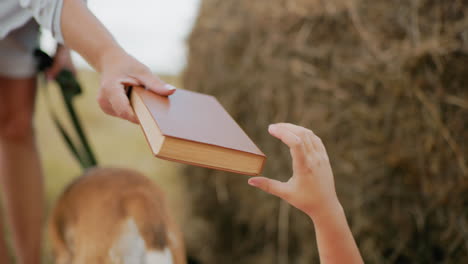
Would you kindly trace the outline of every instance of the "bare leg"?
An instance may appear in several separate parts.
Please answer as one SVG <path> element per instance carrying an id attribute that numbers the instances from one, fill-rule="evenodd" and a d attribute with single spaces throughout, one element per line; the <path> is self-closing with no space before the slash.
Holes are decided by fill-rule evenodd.
<path id="1" fill-rule="evenodd" d="M 32 127 L 32 120 L 36 90 L 36 78 L 24 79 L 12 79 L 0 77 L 2 87 L 0 95 L 0 179 L 1 189 L 5 204 L 6 215 L 13 233 L 13 244 L 19 264 L 40 264 L 43 206 L 43 180 Z"/>
<path id="2" fill-rule="evenodd" d="M 0 214 L 0 263 L 10 263 L 10 257 L 7 246 L 5 242 L 5 234 L 3 233 L 4 229 L 2 218 L 2 214 Z"/>

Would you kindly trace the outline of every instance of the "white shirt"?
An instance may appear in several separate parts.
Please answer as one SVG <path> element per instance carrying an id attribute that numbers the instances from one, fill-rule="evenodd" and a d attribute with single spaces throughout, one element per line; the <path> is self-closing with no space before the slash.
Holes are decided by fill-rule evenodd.
<path id="1" fill-rule="evenodd" d="M 11 31 L 20 27 L 33 18 L 37 21 L 39 25 L 51 31 L 54 37 L 58 42 L 63 43 L 63 38 L 60 25 L 60 21 L 62 10 L 63 0 L 0 0 L 0 40 L 6 37 Z"/>

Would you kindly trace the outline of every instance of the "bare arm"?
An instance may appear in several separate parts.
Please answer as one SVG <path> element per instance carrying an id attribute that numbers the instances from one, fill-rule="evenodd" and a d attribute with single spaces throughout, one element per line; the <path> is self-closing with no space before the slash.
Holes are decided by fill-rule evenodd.
<path id="1" fill-rule="evenodd" d="M 312 220 L 314 224 L 321 263 L 330 264 L 350 263 L 355 264 L 363 263 L 362 259 L 349 227 L 342 207 L 336 194 L 333 175 L 325 148 L 320 139 L 311 131 L 302 127 L 290 124 L 282 123 L 269 126 L 269 133 L 278 138 L 289 146 L 293 161 L 293 175 L 286 183 L 262 177 L 256 177 L 249 179 L 249 184 L 281 198 L 307 214 Z"/>
<path id="2" fill-rule="evenodd" d="M 348 224 L 343 210 L 341 205 L 336 205 L 336 208 L 329 208 L 330 210 L 320 215 L 315 215 L 309 214 L 314 223 L 317 241 L 321 263 L 363 263 L 362 259 Z"/>
<path id="3" fill-rule="evenodd" d="M 154 76 L 148 68 L 126 53 L 118 44 L 109 32 L 103 25 L 90 11 L 82 0 L 64 0 L 63 4 L 61 20 L 61 30 L 66 45 L 80 54 L 101 74 L 101 86 L 99 94 L 98 101 L 103 111 L 111 115 L 123 118 L 136 123 L 138 122 L 130 106 L 129 101 L 125 94 L 124 89 L 124 85 L 141 85 L 161 95 L 171 95 L 175 90 L 175 88 L 161 81 L 158 77 Z M 143 36 L 140 36 L 143 42 Z"/>
<path id="4" fill-rule="evenodd" d="M 122 49 L 116 42 L 112 36 L 102 24 L 89 10 L 83 0 L 64 0 L 62 11 L 61 22 L 62 35 L 68 47 L 76 51 L 84 57 L 93 67 L 100 72 L 102 72 L 105 58 L 109 52 L 120 53 L 125 53 Z"/>

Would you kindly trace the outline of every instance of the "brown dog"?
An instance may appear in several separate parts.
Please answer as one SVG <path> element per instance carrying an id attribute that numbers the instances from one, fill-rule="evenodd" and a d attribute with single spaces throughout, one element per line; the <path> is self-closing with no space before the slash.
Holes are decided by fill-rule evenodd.
<path id="1" fill-rule="evenodd" d="M 53 252 L 57 264 L 179 264 L 186 263 L 185 250 L 180 230 L 171 218 L 161 190 L 152 181 L 136 171 L 126 169 L 106 168 L 96 168 L 91 170 L 71 184 L 60 197 L 52 214 L 49 229 Z"/>

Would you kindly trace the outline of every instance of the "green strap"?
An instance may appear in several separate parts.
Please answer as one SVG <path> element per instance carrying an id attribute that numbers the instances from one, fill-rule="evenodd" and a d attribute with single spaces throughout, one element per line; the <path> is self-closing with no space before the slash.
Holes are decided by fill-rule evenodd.
<path id="1" fill-rule="evenodd" d="M 47 107 L 53 122 L 58 129 L 68 148 L 72 153 L 79 163 L 81 167 L 85 168 L 86 167 L 86 163 L 83 159 L 79 153 L 78 149 L 73 142 L 70 136 L 64 128 L 58 118 L 55 112 L 53 111 L 46 82 L 44 80 L 44 93 Z"/>
<path id="2" fill-rule="evenodd" d="M 67 111 L 69 117 L 72 123 L 79 140 L 78 144 L 74 143 L 69 133 L 65 129 L 54 112 L 51 105 L 49 94 L 47 90 L 48 85 L 45 85 L 44 91 L 49 111 L 53 121 L 63 138 L 67 146 L 82 168 L 85 169 L 96 166 L 97 162 L 83 129 L 80 121 L 73 105 L 73 99 L 82 93 L 81 87 L 71 72 L 67 70 L 62 70 L 55 79 L 59 86 Z M 38 60 L 39 68 L 40 71 L 44 71 L 52 65 L 52 59 L 42 51 L 36 50 L 35 55 Z"/>
<path id="3" fill-rule="evenodd" d="M 66 108 L 75 130 L 79 138 L 81 144 L 82 156 L 87 162 L 87 166 L 83 166 L 83 168 L 87 168 L 92 167 L 98 165 L 95 157 L 84 132 L 80 121 L 73 105 L 73 101 L 74 97 L 80 94 L 82 90 L 79 84 L 76 79 L 70 71 L 66 70 L 62 70 L 57 77 L 56 80 L 59 84 L 61 88 L 62 94 L 65 104 Z M 70 90 L 71 86 L 78 87 L 76 88 Z M 80 92 L 75 94 L 74 90 L 75 89 Z"/>

